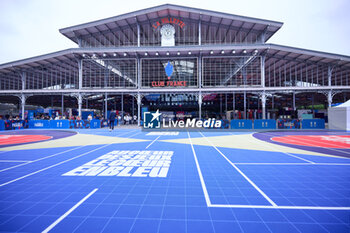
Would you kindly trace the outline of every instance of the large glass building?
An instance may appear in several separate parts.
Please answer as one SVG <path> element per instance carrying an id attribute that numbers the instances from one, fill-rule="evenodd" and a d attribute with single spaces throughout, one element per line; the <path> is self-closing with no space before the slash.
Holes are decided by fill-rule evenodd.
<path id="1" fill-rule="evenodd" d="M 60 33 L 76 43 L 78 47 L 0 65 L 0 104 L 14 103 L 24 118 L 24 111 L 30 106 L 37 106 L 57 108 L 63 112 L 69 109 L 76 109 L 79 116 L 85 108 L 106 114 L 106 111 L 112 108 L 135 115 L 140 119 L 142 108 L 167 112 L 177 112 L 201 118 L 214 116 L 236 118 L 275 118 L 285 115 L 296 115 L 295 109 L 307 108 L 326 108 L 336 102 L 343 102 L 350 98 L 347 93 L 350 89 L 350 57 L 346 56 L 267 43 L 270 38 L 282 27 L 284 23 L 194 8 L 166 4 L 105 19 L 61 29 Z"/>

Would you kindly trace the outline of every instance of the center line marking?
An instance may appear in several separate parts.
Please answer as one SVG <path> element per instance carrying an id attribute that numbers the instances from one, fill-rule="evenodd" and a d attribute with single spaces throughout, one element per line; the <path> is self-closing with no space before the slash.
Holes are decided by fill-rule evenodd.
<path id="1" fill-rule="evenodd" d="M 199 132 L 202 136 L 203 137 L 210 143 L 212 147 L 216 149 L 216 151 L 218 151 L 231 165 L 232 166 L 249 182 L 264 198 L 273 206 L 275 207 L 278 205 L 272 201 L 259 187 L 244 174 L 240 169 L 225 156 L 216 146 L 212 144 L 213 143 L 206 138 L 202 133 L 203 132 Z"/>
<path id="2" fill-rule="evenodd" d="M 99 189 L 97 188 L 96 188 L 92 191 L 82 199 L 70 209 L 65 213 L 49 226 L 44 230 L 43 229 L 42 233 L 46 233 L 48 232 L 53 228 L 65 218 L 77 208 L 85 201 L 91 196 Z"/>

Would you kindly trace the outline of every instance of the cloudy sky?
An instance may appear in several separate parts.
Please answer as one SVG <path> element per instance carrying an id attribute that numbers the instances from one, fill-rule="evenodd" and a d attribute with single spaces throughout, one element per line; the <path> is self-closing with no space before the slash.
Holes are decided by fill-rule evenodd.
<path id="1" fill-rule="evenodd" d="M 350 55 L 350 0 L 344 0 L 215 0 L 174 0 L 133 0 L 129 1 L 113 0 L 0 0 L 0 64 L 73 47 L 78 47 L 72 42 L 57 31 L 61 28 L 105 18 L 141 9 L 168 3 L 206 9 L 223 12 L 284 22 L 284 26 L 267 42 L 347 55 Z"/>

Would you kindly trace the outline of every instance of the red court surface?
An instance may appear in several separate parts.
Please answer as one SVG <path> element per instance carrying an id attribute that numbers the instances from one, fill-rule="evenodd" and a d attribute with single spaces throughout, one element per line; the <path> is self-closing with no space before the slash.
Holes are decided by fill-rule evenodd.
<path id="1" fill-rule="evenodd" d="M 51 136 L 39 135 L 0 135 L 0 145 L 4 145 L 21 144 L 25 143 L 36 142 L 50 139 L 52 138 Z"/>
<path id="2" fill-rule="evenodd" d="M 308 146 L 317 147 L 330 148 L 349 149 L 350 147 L 350 136 L 348 135 L 335 135 L 337 136 L 329 135 L 310 135 L 306 136 L 302 135 L 287 135 L 289 136 L 273 137 L 271 140 L 282 143 L 290 144 L 295 145 Z"/>

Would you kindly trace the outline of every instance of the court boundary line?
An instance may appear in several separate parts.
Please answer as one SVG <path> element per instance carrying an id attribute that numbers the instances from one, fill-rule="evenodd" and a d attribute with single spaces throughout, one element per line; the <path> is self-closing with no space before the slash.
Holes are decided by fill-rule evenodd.
<path id="1" fill-rule="evenodd" d="M 187 131 L 188 136 L 192 150 L 193 155 L 195 160 L 195 162 L 199 176 L 201 184 L 205 199 L 207 206 L 209 207 L 211 204 L 210 198 L 205 184 L 204 180 L 199 164 L 193 145 L 189 132 Z"/>
<path id="2" fill-rule="evenodd" d="M 46 233 L 50 231 L 51 230 L 64 219 L 77 208 L 91 196 L 97 191 L 98 191 L 98 188 L 96 188 L 93 190 L 77 203 L 66 212 L 62 215 L 55 221 L 45 229 L 41 232 L 43 233 Z"/>
<path id="3" fill-rule="evenodd" d="M 25 178 L 30 176 L 41 172 L 57 166 L 75 159 L 87 154 L 111 145 L 115 143 L 109 143 L 111 144 L 106 144 L 104 145 L 89 151 L 82 154 L 78 155 L 74 157 L 60 162 L 52 165 L 48 167 L 41 169 L 26 175 L 20 177 L 9 181 L 4 183 L 0 184 L 0 187 L 7 185 L 14 182 Z M 140 132 L 137 133 L 132 135 L 124 139 L 130 138 L 132 136 L 139 134 Z"/>
<path id="4" fill-rule="evenodd" d="M 340 166 L 350 166 L 350 163 L 311 163 L 313 164 L 309 163 L 233 163 L 236 165 L 295 165 L 297 166 L 302 165 L 313 166 L 320 165 L 333 166 L 331 165 Z"/>
<path id="5" fill-rule="evenodd" d="M 211 204 L 207 205 L 208 207 L 215 208 L 246 208 L 273 209 L 289 209 L 310 210 L 350 210 L 350 205 L 349 207 L 333 206 L 294 206 L 276 205 L 278 204 L 272 205 L 243 205 L 223 204 L 215 204 L 209 203 Z M 235 165 L 225 156 L 224 156 L 222 152 L 208 140 L 208 138 L 203 135 L 202 132 L 198 132 L 214 147 L 231 165 Z M 319 165 L 316 163 L 301 163 L 299 164 L 308 165 Z"/>
<path id="6" fill-rule="evenodd" d="M 25 160 L 0 160 L 0 162 L 12 162 L 27 163 L 31 162 L 33 161 Z M 1 173 L 1 169 L 0 171 Z"/>

